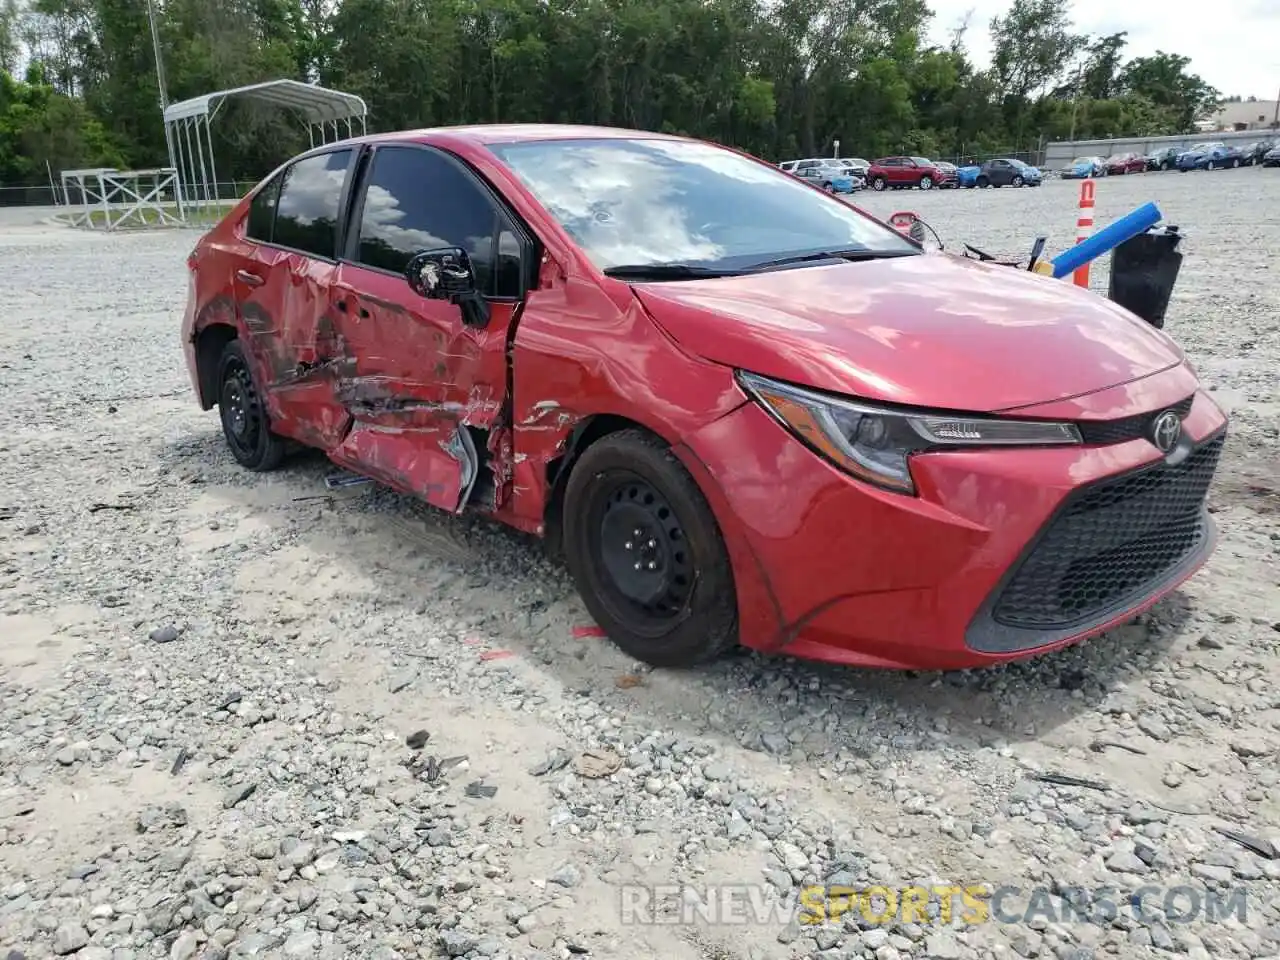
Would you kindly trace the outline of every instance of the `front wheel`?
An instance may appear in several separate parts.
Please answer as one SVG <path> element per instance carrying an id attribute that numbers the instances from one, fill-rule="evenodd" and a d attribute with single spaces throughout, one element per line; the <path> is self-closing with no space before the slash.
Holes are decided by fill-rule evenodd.
<path id="1" fill-rule="evenodd" d="M 990 187 L 991 183 L 988 177 L 982 176 L 977 179 L 976 182 L 977 187 L 984 189 Z"/>
<path id="2" fill-rule="evenodd" d="M 283 460 L 287 450 L 286 441 L 272 432 L 265 406 L 239 341 L 233 339 L 225 346 L 220 360 L 218 406 L 225 439 L 234 457 L 243 466 L 258 473 L 276 469 Z"/>
<path id="3" fill-rule="evenodd" d="M 1216 168 L 1216 162 L 1213 160 L 1209 160 L 1206 164 L 1205 169 L 1211 171 Z"/>
<path id="4" fill-rule="evenodd" d="M 657 667 L 686 667 L 712 659 L 736 644 L 738 637 L 737 606 L 730 560 L 713 514 L 692 477 L 666 444 L 642 430 L 624 430 L 606 437 L 589 447 L 573 468 L 565 493 L 564 542 L 568 566 L 588 610 L 614 643 L 628 655 Z"/>
<path id="5" fill-rule="evenodd" d="M 934 183 L 933 179 L 930 176 L 926 175 L 920 179 L 919 184 L 920 189 L 925 190 L 933 189 Z"/>
<path id="6" fill-rule="evenodd" d="M 822 185 L 822 189 L 826 192 L 830 194 L 835 192 L 833 185 L 829 182 L 824 182 Z"/>
<path id="7" fill-rule="evenodd" d="M 1231 161 L 1231 168 L 1234 169 L 1238 168 L 1240 164 L 1240 160 L 1237 158 L 1233 158 Z"/>
<path id="8" fill-rule="evenodd" d="M 884 191 L 887 186 L 886 180 L 882 177 L 877 176 L 873 179 L 872 184 L 874 190 L 879 191 Z"/>
<path id="9" fill-rule="evenodd" d="M 1159 170 L 1167 172 L 1171 166 L 1170 162 L 1166 160 L 1167 161 L 1161 161 L 1159 165 Z"/>
<path id="10" fill-rule="evenodd" d="M 1020 176 L 1014 176 L 1012 180 L 1011 185 L 1017 188 L 1024 186 L 1024 179 Z"/>

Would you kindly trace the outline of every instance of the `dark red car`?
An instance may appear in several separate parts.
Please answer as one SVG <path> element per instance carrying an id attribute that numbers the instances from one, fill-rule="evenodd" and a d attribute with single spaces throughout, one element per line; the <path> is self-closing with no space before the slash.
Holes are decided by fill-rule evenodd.
<path id="1" fill-rule="evenodd" d="M 878 159 L 872 162 L 867 173 L 867 182 L 874 190 L 899 189 L 917 187 L 928 190 L 941 185 L 948 180 L 948 174 L 931 160 L 921 157 L 899 156 Z M 951 174 L 949 179 L 954 180 L 956 175 Z"/>
<path id="2" fill-rule="evenodd" d="M 1204 563 L 1216 538 L 1204 501 L 1224 440 L 1226 420 L 1171 340 L 1105 298 L 1033 273 L 923 251 L 894 229 L 762 162 L 722 147 L 676 137 L 599 128 L 514 125 L 393 133 L 327 145 L 302 154 L 267 177 L 193 250 L 182 346 L 200 404 L 219 408 L 225 439 L 237 461 L 253 471 L 280 466 L 292 442 L 322 449 L 334 462 L 451 513 L 476 512 L 546 539 L 565 558 L 592 615 L 624 651 L 656 665 L 694 664 L 739 643 L 759 650 L 861 665 L 938 668 L 992 663 L 1044 651 L 1100 632 L 1150 606 Z"/>
<path id="3" fill-rule="evenodd" d="M 1147 168 L 1147 164 L 1145 156 L 1134 153 L 1124 153 L 1111 156 L 1104 162 L 1107 175 L 1118 175 L 1145 172 Z"/>

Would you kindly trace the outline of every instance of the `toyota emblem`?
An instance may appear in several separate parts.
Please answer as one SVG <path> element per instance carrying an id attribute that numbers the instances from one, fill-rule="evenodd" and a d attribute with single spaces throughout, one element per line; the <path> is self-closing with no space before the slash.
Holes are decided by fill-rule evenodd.
<path id="1" fill-rule="evenodd" d="M 1181 432 L 1181 423 L 1177 414 L 1172 411 L 1165 411 L 1154 420 L 1151 434 L 1154 445 L 1163 453 L 1169 453 L 1177 443 Z"/>

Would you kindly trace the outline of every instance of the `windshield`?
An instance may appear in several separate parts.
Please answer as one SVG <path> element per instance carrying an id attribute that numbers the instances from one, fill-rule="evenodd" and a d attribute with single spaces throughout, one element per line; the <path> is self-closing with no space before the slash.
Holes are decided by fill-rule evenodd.
<path id="1" fill-rule="evenodd" d="M 1210 143 L 1199 143 L 1189 148 L 1188 152 L 1202 152 L 1210 150 L 1214 145 Z"/>
<path id="2" fill-rule="evenodd" d="M 1073 161 L 1073 165 L 1085 165 L 1090 164 L 1094 162 L 1092 158 L 1087 157 L 1078 158 Z"/>
<path id="3" fill-rule="evenodd" d="M 767 260 L 820 251 L 849 250 L 895 254 L 919 252 L 899 234 L 771 166 L 706 143 L 673 140 L 608 138 L 549 140 L 490 145 L 489 149 L 504 161 L 601 270 L 616 266 L 688 263 L 723 269 L 745 267 Z"/>
<path id="4" fill-rule="evenodd" d="M 912 157 L 911 159 L 918 165 L 925 166 L 929 166 L 933 164 L 929 159 L 921 157 Z"/>

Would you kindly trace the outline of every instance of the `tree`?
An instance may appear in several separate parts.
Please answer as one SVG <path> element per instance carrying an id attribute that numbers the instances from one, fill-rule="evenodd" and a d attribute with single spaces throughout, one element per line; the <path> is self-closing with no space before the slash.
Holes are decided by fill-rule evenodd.
<path id="1" fill-rule="evenodd" d="M 1155 105 L 1170 109 L 1177 132 L 1186 132 L 1192 129 L 1195 121 L 1218 101 L 1218 91 L 1195 74 L 1188 72 L 1190 60 L 1184 56 L 1158 51 L 1153 56 L 1136 58 L 1127 65 L 1122 76 L 1122 89 L 1131 94 L 1144 97 Z"/>
<path id="2" fill-rule="evenodd" d="M 993 44 L 993 70 L 1007 96 L 1024 103 L 1034 94 L 1042 91 L 1060 78 L 1075 54 L 1085 46 L 1086 38 L 1072 32 L 1068 6 L 1057 0 L 1015 0 L 1005 17 L 994 17 L 990 27 Z"/>
<path id="3" fill-rule="evenodd" d="M 170 99 L 286 76 L 359 93 L 370 107 L 370 130 L 495 121 L 571 122 L 620 125 L 688 134 L 732 145 L 773 160 L 827 153 L 838 138 L 843 154 L 868 156 L 905 152 L 945 156 L 1017 152 L 1042 135 L 1067 136 L 1075 116 L 1081 135 L 1175 132 L 1206 100 L 1181 59 L 1146 58 L 1123 66 L 1124 34 L 1087 39 L 1072 32 L 1069 0 L 1016 0 L 993 24 L 993 69 L 977 70 L 964 49 L 967 13 L 940 48 L 924 43 L 932 14 L 922 0 L 575 0 L 154 0 Z M 102 153 L 86 120 L 111 133 L 119 165 L 156 166 L 166 158 L 146 0 L 25 0 L 0 0 L 0 24 L 40 69 L 39 86 L 68 99 L 41 115 L 76 109 L 62 118 L 75 133 L 61 147 L 45 141 L 40 150 L 83 150 L 75 165 L 86 166 Z M 217 170 L 224 178 L 258 177 L 307 144 L 304 126 L 278 111 L 234 99 L 222 108 L 213 131 Z"/>

